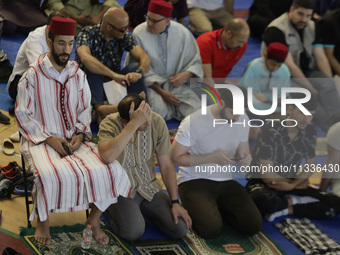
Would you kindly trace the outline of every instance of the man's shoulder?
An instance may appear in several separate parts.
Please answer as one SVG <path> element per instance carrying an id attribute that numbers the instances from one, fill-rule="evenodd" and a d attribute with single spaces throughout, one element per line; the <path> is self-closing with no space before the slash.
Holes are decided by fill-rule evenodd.
<path id="1" fill-rule="evenodd" d="M 144 22 L 140 24 L 136 27 L 135 28 L 133 31 L 133 34 L 131 35 L 135 36 L 139 36 L 145 34 L 147 31 L 147 26 L 146 22 Z"/>
<path id="2" fill-rule="evenodd" d="M 203 34 L 198 37 L 197 38 L 196 40 L 198 44 L 200 43 L 216 41 L 216 39 L 219 35 L 223 29 L 218 29 L 220 30 L 216 30 L 208 32 L 207 32 Z"/>
<path id="3" fill-rule="evenodd" d="M 37 28 L 33 31 L 28 34 L 30 35 L 28 35 L 26 40 L 31 40 L 40 39 L 45 36 L 45 32 L 46 26 L 47 25 L 40 27 Z"/>

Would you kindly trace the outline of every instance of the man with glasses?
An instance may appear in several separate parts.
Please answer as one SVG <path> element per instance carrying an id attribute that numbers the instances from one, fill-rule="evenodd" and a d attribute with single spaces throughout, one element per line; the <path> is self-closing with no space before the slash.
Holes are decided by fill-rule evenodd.
<path id="1" fill-rule="evenodd" d="M 147 93 L 149 102 L 153 111 L 159 114 L 167 120 L 173 118 L 182 119 L 200 107 L 200 100 L 193 90 L 189 88 L 188 80 L 195 77 L 202 78 L 203 75 L 199 50 L 194 38 L 188 29 L 181 25 L 170 20 L 173 8 L 172 5 L 165 1 L 152 0 L 149 5 L 146 17 L 146 21 L 135 28 L 133 35 L 138 43 L 145 51 L 149 56 L 151 60 L 150 72 L 145 77 L 145 84 L 147 87 Z"/>
<path id="2" fill-rule="evenodd" d="M 96 112 L 100 106 L 104 104 L 104 94 L 103 85 L 104 81 L 114 80 L 121 85 L 127 87 L 127 93 L 139 93 L 145 90 L 143 75 L 149 71 L 150 59 L 140 46 L 136 45 L 134 38 L 126 32 L 129 25 L 129 19 L 128 15 L 123 9 L 116 7 L 112 7 L 104 14 L 103 19 L 98 25 L 85 27 L 79 34 L 77 39 L 76 60 L 87 75 L 92 95 L 91 101 Z M 131 64 L 121 70 L 121 61 L 124 51 L 128 51 L 138 63 Z"/>

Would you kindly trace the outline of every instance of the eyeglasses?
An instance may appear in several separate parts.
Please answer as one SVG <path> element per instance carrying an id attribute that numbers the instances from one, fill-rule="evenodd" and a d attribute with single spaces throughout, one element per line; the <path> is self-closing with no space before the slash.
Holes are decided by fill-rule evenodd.
<path id="1" fill-rule="evenodd" d="M 123 28 L 119 29 L 117 28 L 113 25 L 108 22 L 108 23 L 111 27 L 119 32 L 123 33 L 127 30 L 131 23 L 129 22 L 127 26 Z"/>
<path id="2" fill-rule="evenodd" d="M 148 20 L 153 23 L 156 24 L 168 18 L 165 17 L 163 18 L 158 20 L 154 19 L 151 18 L 146 15 L 144 15 L 146 21 L 147 20 Z"/>

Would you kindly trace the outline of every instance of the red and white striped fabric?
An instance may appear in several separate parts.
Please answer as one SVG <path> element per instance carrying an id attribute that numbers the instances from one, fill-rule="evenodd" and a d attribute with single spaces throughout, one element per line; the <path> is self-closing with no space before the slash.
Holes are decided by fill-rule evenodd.
<path id="1" fill-rule="evenodd" d="M 23 136 L 21 144 L 21 151 L 28 167 L 35 175 L 35 186 L 33 191 L 34 205 L 30 218 L 34 219 L 37 213 L 41 221 L 46 220 L 50 212 L 66 212 L 86 209 L 90 203 L 107 200 L 115 201 L 119 194 L 128 198 L 130 191 L 130 182 L 123 168 L 116 161 L 112 164 L 105 164 L 100 157 L 94 144 L 86 141 L 75 151 L 73 155 L 62 158 L 54 149 L 44 143 L 45 139 L 51 136 L 61 137 L 67 139 L 78 132 L 86 132 L 87 138 L 91 136 L 90 130 L 91 112 L 89 87 L 85 75 L 78 67 L 77 63 L 70 61 L 59 76 L 45 53 L 39 57 L 37 63 L 30 67 L 18 84 L 18 93 L 15 112 L 20 132 Z"/>

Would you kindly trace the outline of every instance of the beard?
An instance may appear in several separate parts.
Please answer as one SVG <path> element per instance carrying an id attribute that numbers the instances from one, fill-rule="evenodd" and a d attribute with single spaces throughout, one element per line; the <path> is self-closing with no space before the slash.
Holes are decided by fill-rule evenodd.
<path id="1" fill-rule="evenodd" d="M 51 52 L 53 57 L 55 61 L 58 66 L 65 67 L 67 64 L 69 60 L 70 56 L 71 55 L 66 53 L 58 54 L 56 53 L 54 47 L 52 47 L 52 51 Z M 59 58 L 63 56 L 67 56 L 67 59 L 65 60 L 61 60 L 63 59 Z"/>

